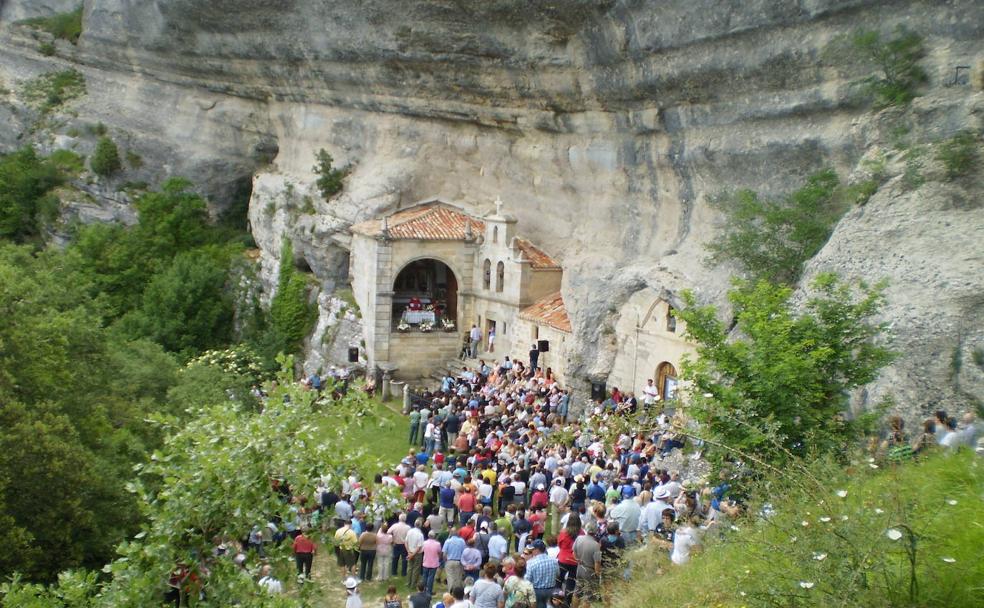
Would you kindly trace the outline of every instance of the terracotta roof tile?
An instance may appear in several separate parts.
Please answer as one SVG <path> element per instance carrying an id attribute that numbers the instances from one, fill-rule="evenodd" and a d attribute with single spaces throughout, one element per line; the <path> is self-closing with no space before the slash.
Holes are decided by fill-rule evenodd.
<path id="1" fill-rule="evenodd" d="M 474 236 L 481 235 L 485 228 L 484 222 L 440 203 L 429 203 L 394 213 L 387 218 L 389 238 L 396 240 L 464 240 L 467 236 L 467 224 L 471 223 L 471 231 Z M 374 237 L 382 235 L 382 221 L 375 219 L 352 225 L 350 231 Z"/>
<path id="2" fill-rule="evenodd" d="M 518 237 L 514 238 L 516 246 L 522 251 L 524 257 L 531 262 L 531 266 L 535 269 L 561 269 L 560 265 L 552 258 L 542 250 L 523 238 Z"/>
<path id="3" fill-rule="evenodd" d="M 542 324 L 567 333 L 571 333 L 571 325 L 561 293 L 558 291 L 539 300 L 519 313 L 519 318 Z"/>

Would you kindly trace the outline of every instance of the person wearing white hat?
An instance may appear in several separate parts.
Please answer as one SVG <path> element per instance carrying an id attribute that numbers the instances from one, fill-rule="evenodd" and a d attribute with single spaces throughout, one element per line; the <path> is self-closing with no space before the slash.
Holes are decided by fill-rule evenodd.
<path id="1" fill-rule="evenodd" d="M 671 498 L 670 488 L 663 486 L 658 486 L 653 493 L 653 500 L 644 506 L 640 523 L 640 530 L 644 536 L 654 534 L 657 528 L 662 521 L 662 514 L 665 509 L 669 509 L 673 510 L 673 505 L 668 502 Z"/>
<path id="2" fill-rule="evenodd" d="M 360 581 L 354 577 L 351 576 L 346 578 L 343 583 L 346 590 L 346 608 L 362 608 L 363 604 L 359 593 L 358 586 Z"/>

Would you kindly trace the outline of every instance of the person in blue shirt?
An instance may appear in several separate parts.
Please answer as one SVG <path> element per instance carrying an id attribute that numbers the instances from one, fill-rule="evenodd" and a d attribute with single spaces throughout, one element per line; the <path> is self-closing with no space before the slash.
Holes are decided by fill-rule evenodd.
<path id="1" fill-rule="evenodd" d="M 415 456 L 416 463 L 419 465 L 426 465 L 428 462 L 430 457 L 426 450 L 422 449 Z"/>
<path id="2" fill-rule="evenodd" d="M 466 543 L 459 535 L 457 529 L 453 529 L 442 547 L 442 553 L 445 560 L 445 571 L 448 587 L 452 589 L 463 585 L 464 577 L 464 571 L 461 562 L 461 557 L 466 547 Z"/>

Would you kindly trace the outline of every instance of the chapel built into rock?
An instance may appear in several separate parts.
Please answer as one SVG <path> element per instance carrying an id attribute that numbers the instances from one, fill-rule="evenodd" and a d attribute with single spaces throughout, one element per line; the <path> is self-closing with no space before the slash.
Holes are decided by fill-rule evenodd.
<path id="1" fill-rule="evenodd" d="M 476 355 L 491 363 L 508 356 L 527 362 L 532 349 L 539 349 L 539 368 L 550 369 L 559 380 L 565 380 L 573 331 L 562 294 L 563 269 L 558 261 L 519 233 L 516 218 L 503 211 L 503 201 L 496 199 L 494 211 L 477 218 L 460 207 L 434 198 L 351 226 L 350 278 L 355 298 L 363 313 L 365 353 L 369 370 L 390 370 L 396 379 L 417 380 L 447 369 L 448 362 L 464 357 L 473 325 L 483 336 Z M 672 397 L 682 356 L 692 351 L 665 300 L 644 292 L 619 314 L 615 339 L 621 344 L 608 383 L 621 383 L 625 390 L 638 390 L 648 377 L 657 378 L 661 396 Z"/>

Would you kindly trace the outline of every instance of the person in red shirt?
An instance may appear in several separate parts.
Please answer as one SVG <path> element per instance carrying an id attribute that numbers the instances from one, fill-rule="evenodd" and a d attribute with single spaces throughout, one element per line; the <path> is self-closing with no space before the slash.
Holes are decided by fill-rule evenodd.
<path id="1" fill-rule="evenodd" d="M 530 500 L 530 508 L 545 508 L 549 501 L 549 496 L 542 484 L 539 484 L 533 493 Z"/>
<path id="2" fill-rule="evenodd" d="M 582 534 L 581 521 L 577 513 L 571 513 L 564 529 L 562 529 L 557 538 L 559 552 L 557 559 L 559 563 L 560 571 L 558 582 L 568 596 L 572 593 L 574 589 L 578 562 L 573 550 L 574 543 L 577 537 Z"/>
<path id="3" fill-rule="evenodd" d="M 545 530 L 544 524 L 546 517 L 546 511 L 542 508 L 535 508 L 527 518 L 531 526 L 530 539 L 536 539 L 541 537 Z"/>
<path id="4" fill-rule="evenodd" d="M 313 561 L 313 557 L 316 552 L 316 544 L 306 536 L 304 530 L 296 536 L 293 542 L 293 548 L 298 574 L 298 578 L 302 580 L 310 578 Z"/>
<path id="5" fill-rule="evenodd" d="M 466 524 L 474 514 L 477 499 L 471 489 L 470 484 L 467 484 L 464 489 L 463 493 L 458 496 L 457 503 L 460 517 L 460 521 L 462 525 Z"/>
<path id="6" fill-rule="evenodd" d="M 463 525 L 459 531 L 459 536 L 467 543 L 475 534 L 475 528 L 473 523 L 470 520 Z"/>

